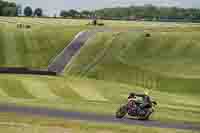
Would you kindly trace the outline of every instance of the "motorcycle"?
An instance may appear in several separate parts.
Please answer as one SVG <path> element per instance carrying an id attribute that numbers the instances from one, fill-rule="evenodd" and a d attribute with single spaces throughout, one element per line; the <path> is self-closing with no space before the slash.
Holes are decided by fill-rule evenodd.
<path id="1" fill-rule="evenodd" d="M 152 101 L 150 97 L 150 96 L 143 94 L 141 95 L 136 95 L 136 99 L 138 100 L 133 101 L 129 101 L 127 104 L 123 105 L 117 110 L 116 114 L 116 118 L 122 119 L 121 118 L 125 117 L 126 113 L 127 114 L 132 117 L 134 117 L 139 120 L 148 120 L 151 115 L 155 110 L 155 105 L 156 107 L 157 103 L 156 101 Z"/>

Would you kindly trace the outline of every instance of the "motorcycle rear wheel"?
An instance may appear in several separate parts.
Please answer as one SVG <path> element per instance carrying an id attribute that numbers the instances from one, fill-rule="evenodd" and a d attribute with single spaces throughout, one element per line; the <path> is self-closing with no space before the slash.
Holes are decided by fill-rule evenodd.
<path id="1" fill-rule="evenodd" d="M 122 106 L 117 110 L 116 114 L 116 118 L 119 118 L 120 119 L 124 117 L 127 113 L 127 107 L 128 106 L 124 105 Z"/>

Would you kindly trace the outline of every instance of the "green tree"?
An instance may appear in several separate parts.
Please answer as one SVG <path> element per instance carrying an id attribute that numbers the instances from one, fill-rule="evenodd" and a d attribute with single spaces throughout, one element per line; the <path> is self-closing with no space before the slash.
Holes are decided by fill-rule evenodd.
<path id="1" fill-rule="evenodd" d="M 82 17 L 86 17 L 87 18 L 91 17 L 93 13 L 87 10 L 84 10 L 80 13 Z"/>
<path id="2" fill-rule="evenodd" d="M 16 16 L 17 13 L 15 12 L 17 11 L 16 8 L 17 7 L 4 7 L 2 11 L 3 16 Z"/>
<path id="3" fill-rule="evenodd" d="M 34 12 L 34 16 L 38 16 L 39 17 L 43 16 L 43 10 L 40 8 L 36 8 Z"/>
<path id="4" fill-rule="evenodd" d="M 28 7 L 25 7 L 24 11 L 24 15 L 27 16 L 32 16 L 33 12 L 31 7 L 27 6 Z"/>
<path id="5" fill-rule="evenodd" d="M 70 15 L 71 14 L 67 11 L 63 10 L 60 12 L 60 16 L 63 17 L 69 17 Z"/>
<path id="6" fill-rule="evenodd" d="M 75 17 L 80 16 L 80 13 L 77 11 L 73 9 L 72 9 L 68 11 L 70 12 L 69 13 L 71 17 Z"/>

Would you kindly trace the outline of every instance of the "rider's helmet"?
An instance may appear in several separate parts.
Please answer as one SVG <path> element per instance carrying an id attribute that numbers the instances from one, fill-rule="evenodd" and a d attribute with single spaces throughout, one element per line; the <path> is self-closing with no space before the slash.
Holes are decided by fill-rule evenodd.
<path id="1" fill-rule="evenodd" d="M 135 93 L 130 93 L 128 97 L 128 99 L 135 98 L 136 93 L 135 95 Z"/>

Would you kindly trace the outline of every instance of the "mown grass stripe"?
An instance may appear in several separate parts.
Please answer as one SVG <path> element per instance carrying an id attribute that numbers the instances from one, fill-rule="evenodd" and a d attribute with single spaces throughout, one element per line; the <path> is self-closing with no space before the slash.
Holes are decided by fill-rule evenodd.
<path id="1" fill-rule="evenodd" d="M 49 80 L 51 79 L 48 79 L 48 84 L 52 92 L 56 95 L 63 98 L 63 99 L 78 100 L 85 100 L 77 94 L 71 87 L 69 87 L 66 79 L 62 79 L 62 78 L 58 80 L 53 79 Z"/>
<path id="2" fill-rule="evenodd" d="M 31 60 L 27 57 L 27 53 L 28 53 L 26 44 L 25 39 L 25 34 L 26 34 L 28 33 L 20 29 L 18 29 L 16 33 L 15 31 L 15 37 L 17 45 L 16 48 L 17 48 L 17 52 L 19 55 L 20 61 L 20 65 L 24 66 L 28 66 L 28 62 Z"/>
<path id="3" fill-rule="evenodd" d="M 5 64 L 9 66 L 16 64 L 19 62 L 20 62 L 19 53 L 17 51 L 15 36 L 15 34 L 16 30 L 12 30 L 12 26 L 10 26 L 7 24 L 3 30 L 4 38 L 3 43 L 4 41 L 4 50 Z"/>
<path id="4" fill-rule="evenodd" d="M 31 98 L 35 98 L 32 95 L 25 90 L 23 85 L 21 84 L 19 80 L 12 79 L 8 79 L 2 78 L 0 80 L 0 87 L 4 93 L 5 92 L 8 96 L 9 97 L 22 98 L 26 98 L 25 99 L 27 98 L 29 99 Z"/>
<path id="5" fill-rule="evenodd" d="M 91 85 L 93 84 L 84 84 L 84 80 L 83 82 L 81 81 L 70 81 L 72 82 L 68 82 L 68 85 L 78 94 L 82 97 L 87 100 L 98 101 L 105 101 L 109 100 L 107 99 L 102 95 L 100 93 L 98 90 L 96 90 L 94 86 Z"/>
<path id="6" fill-rule="evenodd" d="M 7 94 L 3 91 L 4 90 L 0 88 L 0 96 L 7 97 L 8 97 L 8 94 Z"/>
<path id="7" fill-rule="evenodd" d="M 37 98 L 43 99 L 47 99 L 52 100 L 60 98 L 60 97 L 56 95 L 53 93 L 45 82 L 42 82 L 38 80 L 28 79 L 25 79 L 21 80 L 21 81 L 23 85 L 26 90 L 27 91 Z"/>
<path id="8" fill-rule="evenodd" d="M 0 56 L 0 63 L 1 67 L 5 62 L 4 55 L 4 45 L 3 41 L 4 39 L 3 34 L 3 30 L 2 30 L 4 25 L 1 24 L 0 27 L 0 51 L 1 49 Z"/>

